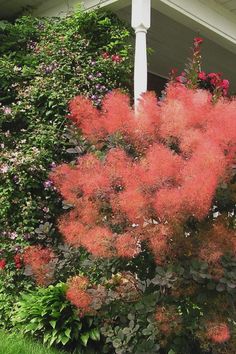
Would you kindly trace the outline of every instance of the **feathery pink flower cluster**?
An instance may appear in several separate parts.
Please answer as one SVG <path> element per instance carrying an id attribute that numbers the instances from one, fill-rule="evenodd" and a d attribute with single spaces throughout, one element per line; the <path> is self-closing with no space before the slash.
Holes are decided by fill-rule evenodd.
<path id="1" fill-rule="evenodd" d="M 41 286 L 46 286 L 52 282 L 55 268 L 54 268 L 56 256 L 52 250 L 48 248 L 44 248 L 40 246 L 30 246 L 25 248 L 23 258 L 24 264 L 30 268 L 37 284 Z"/>
<path id="2" fill-rule="evenodd" d="M 93 144 L 106 145 L 111 136 L 121 136 L 127 145 L 133 146 L 134 154 L 129 156 L 122 147 L 117 147 L 109 150 L 103 161 L 90 153 L 80 158 L 76 166 L 62 165 L 53 170 L 50 177 L 64 199 L 73 204 L 75 208 L 59 220 L 59 228 L 67 242 L 75 246 L 83 246 L 94 255 L 100 257 L 135 257 L 140 251 L 143 240 L 154 253 L 156 259 L 159 263 L 168 256 L 172 249 L 170 245 L 174 236 L 174 224 L 183 222 L 190 216 L 200 220 L 206 217 L 210 210 L 217 186 L 229 178 L 231 165 L 235 161 L 236 129 L 236 100 L 221 99 L 213 105 L 211 94 L 204 90 L 191 90 L 180 84 L 170 84 L 167 89 L 165 100 L 157 101 L 154 95 L 149 92 L 142 97 L 136 114 L 129 104 L 129 97 L 116 91 L 109 94 L 105 97 L 101 111 L 94 108 L 86 98 L 78 96 L 70 103 L 70 118 L 83 133 Z M 123 231 L 115 232 L 115 225 L 123 225 Z M 208 251 L 200 255 L 204 258 Z M 228 242 L 229 249 L 232 253 L 232 248 Z"/>

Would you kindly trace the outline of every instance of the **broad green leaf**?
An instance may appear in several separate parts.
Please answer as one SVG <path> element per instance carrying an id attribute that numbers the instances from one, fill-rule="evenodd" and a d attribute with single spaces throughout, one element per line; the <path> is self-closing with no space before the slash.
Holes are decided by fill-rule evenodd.
<path id="1" fill-rule="evenodd" d="M 85 332 L 87 333 L 82 334 L 80 337 L 81 340 L 83 345 L 86 346 L 87 346 L 87 342 L 88 342 L 90 336 L 89 332 Z"/>
<path id="2" fill-rule="evenodd" d="M 71 338 L 70 336 L 71 332 L 71 328 L 67 328 L 65 331 L 65 333 L 66 337 Z"/>
<path id="3" fill-rule="evenodd" d="M 53 320 L 49 321 L 49 322 L 53 329 L 55 329 L 56 325 L 57 322 L 54 320 Z"/>
<path id="4" fill-rule="evenodd" d="M 69 338 L 66 336 L 61 336 L 61 343 L 64 345 L 66 345 L 70 339 L 71 338 Z"/>
<path id="5" fill-rule="evenodd" d="M 98 329 L 92 329 L 90 332 L 90 338 L 95 341 L 99 341 L 100 339 L 100 333 Z"/>

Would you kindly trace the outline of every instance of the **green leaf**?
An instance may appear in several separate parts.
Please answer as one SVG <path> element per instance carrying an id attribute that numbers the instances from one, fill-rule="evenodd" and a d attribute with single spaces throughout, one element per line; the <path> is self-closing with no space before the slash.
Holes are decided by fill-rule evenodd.
<path id="1" fill-rule="evenodd" d="M 71 338 L 70 333 L 71 335 L 71 328 L 67 328 L 65 331 L 65 335 L 69 338 Z"/>
<path id="2" fill-rule="evenodd" d="M 63 336 L 63 334 L 60 339 L 61 343 L 64 345 L 66 345 L 70 339 L 71 338 L 66 337 L 68 336 Z"/>
<path id="3" fill-rule="evenodd" d="M 51 313 L 52 317 L 57 318 L 61 317 L 60 316 L 60 312 L 58 311 L 54 311 Z"/>
<path id="4" fill-rule="evenodd" d="M 117 338 L 118 339 L 115 339 L 112 343 L 114 347 L 114 348 L 118 348 L 122 345 L 122 341 L 121 340 Z"/>
<path id="5" fill-rule="evenodd" d="M 51 334 L 49 333 L 45 333 L 43 339 L 43 344 L 47 343 L 49 339 Z"/>
<path id="6" fill-rule="evenodd" d="M 86 347 L 87 346 L 87 342 L 88 342 L 90 336 L 89 332 L 85 332 L 87 333 L 82 334 L 80 337 L 81 340 L 83 345 Z"/>
<path id="7" fill-rule="evenodd" d="M 57 322 L 54 320 L 53 320 L 49 321 L 49 322 L 53 329 L 55 329 L 56 325 Z"/>
<path id="8" fill-rule="evenodd" d="M 100 339 L 100 334 L 99 330 L 95 328 L 96 329 L 92 329 L 90 332 L 90 338 L 95 341 L 99 341 Z"/>
<path id="9" fill-rule="evenodd" d="M 54 335 L 50 340 L 49 343 L 49 347 L 51 347 L 56 340 L 57 339 Z"/>

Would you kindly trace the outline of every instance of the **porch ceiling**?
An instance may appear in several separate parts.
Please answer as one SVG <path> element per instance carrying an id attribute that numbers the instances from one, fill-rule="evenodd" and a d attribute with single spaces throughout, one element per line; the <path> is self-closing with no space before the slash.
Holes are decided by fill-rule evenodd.
<path id="1" fill-rule="evenodd" d="M 222 6 L 226 9 L 233 13 L 234 14 L 236 14 L 236 0 L 214 0 L 214 1 Z"/>

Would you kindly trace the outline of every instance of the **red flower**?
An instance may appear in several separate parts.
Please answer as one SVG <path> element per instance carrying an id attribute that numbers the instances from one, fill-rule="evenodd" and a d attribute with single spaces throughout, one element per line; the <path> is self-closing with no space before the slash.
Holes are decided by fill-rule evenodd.
<path id="1" fill-rule="evenodd" d="M 201 71 L 200 73 L 199 71 L 198 78 L 202 80 L 206 80 L 207 78 L 207 76 L 205 72 L 203 71 Z"/>
<path id="2" fill-rule="evenodd" d="M 110 56 L 108 52 L 104 52 L 102 55 L 103 59 L 108 59 Z"/>
<path id="3" fill-rule="evenodd" d="M 221 83 L 221 74 L 219 73 L 210 73 L 209 72 L 208 77 L 210 80 L 210 82 L 213 86 L 218 87 Z"/>
<path id="4" fill-rule="evenodd" d="M 6 264 L 6 260 L 5 259 L 1 259 L 0 262 L 0 269 L 4 270 L 3 269 L 5 268 Z"/>
<path id="5" fill-rule="evenodd" d="M 122 60 L 122 58 L 118 55 L 112 55 L 111 58 L 113 62 L 120 63 Z"/>
<path id="6" fill-rule="evenodd" d="M 19 269 L 22 267 L 22 260 L 20 255 L 18 254 L 17 253 L 14 257 L 14 260 L 15 266 L 18 270 Z"/>
<path id="7" fill-rule="evenodd" d="M 199 37 L 195 37 L 194 39 L 194 43 L 195 45 L 199 45 L 203 42 L 203 38 Z"/>

